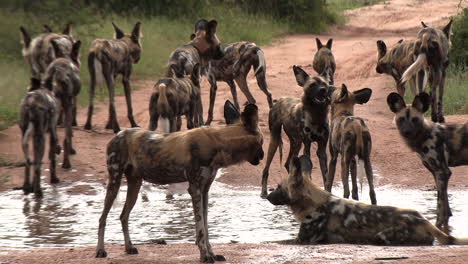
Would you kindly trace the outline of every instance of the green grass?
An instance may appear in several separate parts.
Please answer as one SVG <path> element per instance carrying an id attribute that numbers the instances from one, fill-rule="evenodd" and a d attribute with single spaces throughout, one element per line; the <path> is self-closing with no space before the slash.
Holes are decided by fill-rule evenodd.
<path id="1" fill-rule="evenodd" d="M 349 9 L 353 9 L 365 6 L 373 5 L 383 1 L 385 0 L 326 0 L 327 5 L 333 10 L 337 12 L 341 12 Z"/>

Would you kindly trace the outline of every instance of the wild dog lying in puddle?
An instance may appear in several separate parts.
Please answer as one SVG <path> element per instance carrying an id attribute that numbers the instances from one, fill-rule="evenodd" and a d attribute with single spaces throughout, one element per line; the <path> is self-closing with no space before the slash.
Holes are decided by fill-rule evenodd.
<path id="1" fill-rule="evenodd" d="M 188 191 L 192 198 L 196 227 L 196 242 L 200 251 L 200 259 L 203 263 L 226 260 L 223 256 L 214 254 L 209 240 L 207 219 L 208 209 L 208 193 L 217 171 L 221 168 L 247 161 L 253 165 L 258 165 L 263 158 L 263 136 L 258 126 L 258 109 L 256 105 L 248 104 L 240 115 L 235 108 L 225 116 L 235 120 L 226 120 L 227 126 L 223 127 L 194 128 L 190 130 L 166 134 L 162 134 L 142 129 L 127 129 L 117 134 L 109 143 L 107 147 L 107 163 L 109 178 L 103 212 L 99 222 L 98 244 L 96 251 L 96 257 L 107 257 L 104 247 L 104 234 L 106 219 L 119 190 L 123 173 L 127 179 L 128 188 L 127 197 L 121 217 L 122 227 L 125 240 L 125 249 L 128 254 L 137 254 L 138 250 L 133 246 L 129 236 L 128 223 L 129 215 L 137 199 L 139 191 L 143 181 L 159 184 L 167 184 L 184 182 L 189 181 Z"/>
<path id="2" fill-rule="evenodd" d="M 289 175 L 267 198 L 273 205 L 288 205 L 292 210 L 295 217 L 301 224 L 297 239 L 297 243 L 308 244 L 341 243 L 387 245 L 432 245 L 435 238 L 441 244 L 451 244 L 464 245 L 468 244 L 468 238 L 456 238 L 445 233 L 432 224 L 418 212 L 414 210 L 388 206 L 369 205 L 351 200 L 339 198 L 320 188 L 313 183 L 310 176 L 312 165 L 309 157 L 303 156 L 299 158 L 295 157 L 290 164 Z"/>

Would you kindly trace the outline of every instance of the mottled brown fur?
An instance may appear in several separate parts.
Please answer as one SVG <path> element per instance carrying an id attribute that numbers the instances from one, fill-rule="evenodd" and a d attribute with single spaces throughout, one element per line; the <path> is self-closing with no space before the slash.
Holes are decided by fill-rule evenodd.
<path id="1" fill-rule="evenodd" d="M 301 244 L 349 243 L 358 244 L 389 245 L 432 245 L 435 238 L 441 244 L 468 244 L 468 238 L 456 238 L 451 236 L 434 226 L 417 211 L 410 209 L 405 209 L 389 206 L 382 206 L 370 205 L 336 197 L 318 187 L 311 181 L 310 176 L 312 167 L 309 157 L 303 155 L 300 159 L 296 157 L 292 161 L 288 176 L 279 187 L 266 198 L 274 205 L 288 205 L 292 211 L 297 220 L 301 224 L 298 236 L 296 241 Z"/>
<path id="2" fill-rule="evenodd" d="M 121 217 L 126 252 L 130 254 L 138 254 L 137 250 L 131 243 L 128 230 L 128 221 L 129 215 L 135 203 L 143 180 L 156 184 L 168 184 L 189 181 L 188 191 L 192 198 L 196 227 L 196 242 L 200 251 L 200 261 L 205 262 L 211 262 L 225 260 L 223 256 L 214 254 L 209 242 L 207 218 L 208 206 L 208 192 L 218 169 L 246 161 L 257 166 L 263 157 L 263 137 L 258 126 L 258 108 L 254 105 L 248 104 L 240 116 L 240 121 L 224 127 L 199 128 L 168 134 L 161 134 L 141 129 L 129 129 L 122 131 L 111 140 L 107 147 L 107 163 L 109 178 L 103 212 L 99 222 L 99 231 L 96 257 L 107 257 L 104 247 L 104 232 L 107 215 L 118 192 L 123 173 L 127 179 L 128 186 L 127 197 Z M 233 120 L 226 120 L 226 123 L 233 123 Z M 234 108 L 227 112 L 238 111 Z M 225 105 L 232 108 L 232 104 Z"/>
<path id="3" fill-rule="evenodd" d="M 352 198 L 358 200 L 357 174 L 359 173 L 362 178 L 364 170 L 369 184 L 369 193 L 372 205 L 377 203 L 374 188 L 372 167 L 370 159 L 372 144 L 370 132 L 362 118 L 354 116 L 354 105 L 367 103 L 371 96 L 372 90 L 368 88 L 361 89 L 350 93 L 344 83 L 341 88 L 337 88 L 334 92 L 331 99 L 331 127 L 329 147 L 331 157 L 329 166 L 326 190 L 331 192 L 334 179 L 338 155 L 341 155 L 341 175 L 344 191 L 344 197 L 348 198 L 350 194 L 349 187 L 349 174 L 351 171 L 352 187 Z M 357 164 L 355 156 L 359 157 Z"/>
<path id="4" fill-rule="evenodd" d="M 450 167 L 468 165 L 468 122 L 461 124 L 450 124 L 446 125 L 432 122 L 424 118 L 424 113 L 429 109 L 431 97 L 426 93 L 422 93 L 415 97 L 412 105 L 407 106 L 403 98 L 395 93 L 391 93 L 387 98 L 387 102 L 391 111 L 395 113 L 396 124 L 401 136 L 411 150 L 417 153 L 423 164 L 433 175 L 437 188 L 437 219 L 436 226 L 445 228 L 448 231 L 448 222 L 451 212 L 449 205 L 447 190 L 448 186 L 448 182 L 451 176 Z"/>
<path id="5" fill-rule="evenodd" d="M 283 128 L 290 141 L 290 150 L 285 165 L 286 170 L 288 170 L 290 160 L 299 154 L 303 142 L 304 144 L 304 153 L 310 157 L 310 148 L 312 142 L 317 142 L 317 155 L 319 159 L 324 186 L 327 178 L 327 161 L 326 146 L 329 134 L 329 128 L 327 116 L 332 88 L 328 85 L 328 81 L 320 77 L 311 77 L 304 71 L 300 67 L 294 66 L 293 70 L 296 77 L 297 84 L 303 88 L 304 93 L 302 98 L 286 97 L 278 99 L 270 110 L 269 115 L 269 128 L 271 136 L 266 163 L 262 176 L 262 187 L 261 198 L 267 197 L 267 187 L 270 165 L 279 146 L 280 150 L 280 161 L 282 158 L 282 148 L 281 131 Z"/>
<path id="6" fill-rule="evenodd" d="M 334 57 L 332 51 L 331 52 L 332 47 L 333 39 L 329 39 L 325 46 L 321 43 L 320 39 L 316 38 L 317 51 L 314 56 L 313 63 L 313 69 L 320 75 L 326 77 L 329 81 L 329 85 L 334 85 L 334 74 L 336 69 L 336 65 Z"/>
<path id="7" fill-rule="evenodd" d="M 92 128 L 92 118 L 94 107 L 95 86 L 97 82 L 101 85 L 105 81 L 109 94 L 109 117 L 106 125 L 106 129 L 113 129 L 114 133 L 120 132 L 120 127 L 118 123 L 114 100 L 115 94 L 115 82 L 117 75 L 122 75 L 122 81 L 124 89 L 127 107 L 127 116 L 132 127 L 138 126 L 134 119 L 131 96 L 130 78 L 133 65 L 139 62 L 141 56 L 142 48 L 140 40 L 142 36 L 141 27 L 141 23 L 137 22 L 130 34 L 126 34 L 112 22 L 115 32 L 115 39 L 111 40 L 103 39 L 96 39 L 91 44 L 88 57 L 88 68 L 90 75 L 89 105 L 88 110 L 87 120 L 84 128 L 88 130 Z"/>

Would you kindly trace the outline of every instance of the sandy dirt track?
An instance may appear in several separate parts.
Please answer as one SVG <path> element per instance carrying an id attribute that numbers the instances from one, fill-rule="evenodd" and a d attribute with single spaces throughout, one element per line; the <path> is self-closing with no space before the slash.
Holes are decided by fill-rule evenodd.
<path id="1" fill-rule="evenodd" d="M 372 88 L 373 94 L 370 103 L 356 107 L 355 114 L 364 118 L 372 133 L 373 145 L 372 162 L 376 173 L 376 186 L 387 185 L 398 185 L 402 187 L 422 189 L 434 188 L 433 178 L 423 166 L 416 155 L 406 147 L 392 124 L 393 114 L 387 109 L 386 96 L 396 90 L 392 77 L 376 74 L 375 69 L 377 57 L 376 41 L 382 38 L 390 47 L 400 39 L 413 39 L 420 27 L 420 21 L 442 28 L 457 11 L 458 1 L 442 0 L 413 1 L 393 0 L 385 3 L 346 12 L 350 21 L 322 35 L 294 35 L 280 38 L 273 45 L 263 47 L 267 61 L 267 81 L 274 98 L 285 96 L 301 96 L 302 90 L 297 86 L 292 70 L 292 65 L 301 65 L 309 74 L 314 75 L 311 63 L 316 50 L 315 37 L 321 38 L 322 42 L 330 38 L 334 39 L 332 50 L 337 63 L 335 79 L 336 86 L 344 82 L 351 91 L 366 87 Z M 416 247 L 383 247 L 340 245 L 312 246 L 291 246 L 272 244 L 213 244 L 216 253 L 225 255 L 230 263 L 309 263 L 316 260 L 325 263 L 383 263 L 375 258 L 383 257 L 408 258 L 395 260 L 381 260 L 387 263 L 466 263 L 468 259 L 468 248 L 452 246 Z M 10 250 L 0 252 L 0 263 L 193 263 L 198 261 L 198 251 L 196 246 L 191 244 L 175 244 L 166 246 L 156 245 L 142 245 L 138 256 L 128 256 L 124 254 L 122 245 L 108 246 L 109 259 L 94 259 L 94 247 L 62 249 Z M 87 181 L 106 182 L 105 146 L 113 135 L 112 131 L 103 129 L 107 119 L 107 104 L 99 103 L 95 108 L 94 131 L 90 132 L 82 129 L 86 116 L 86 109 L 80 109 L 78 119 L 80 127 L 74 130 L 74 143 L 78 153 L 71 158 L 72 170 L 58 169 L 58 176 L 61 180 L 60 185 L 66 186 L 76 181 L 83 181 L 83 174 L 94 174 Z M 264 161 L 257 167 L 245 164 L 229 168 L 219 180 L 225 183 L 245 186 L 260 185 Z M 133 93 L 135 119 L 139 125 L 146 128 L 149 121 L 148 102 L 156 77 L 150 81 L 134 81 L 134 86 L 143 87 Z M 14 162 L 22 160 L 19 128 L 15 126 L 0 133 L 0 147 L 2 157 Z M 268 124 L 268 104 L 264 95 L 257 86 L 253 76 L 249 76 L 248 84 L 260 108 L 260 125 L 265 136 L 264 151 L 268 149 L 269 137 Z M 2 167 L 0 171 L 0 192 L 22 184 L 23 168 Z M 222 110 L 225 99 L 231 98 L 227 85 L 219 83 L 213 125 L 223 125 Z M 468 185 L 468 166 L 453 168 L 449 189 L 466 189 Z M 270 184 L 274 185 L 287 175 L 276 154 L 270 170 Z M 120 97 L 115 100 L 121 128 L 130 126 L 126 117 L 125 99 Z M 202 86 L 206 116 L 209 92 L 209 84 L 204 80 Z M 446 117 L 448 122 L 459 122 L 468 120 L 468 115 Z M 320 169 L 315 167 L 313 171 L 314 181 L 322 186 Z M 289 149 L 288 139 L 284 137 L 284 155 Z M 313 153 L 313 166 L 318 166 L 318 160 Z M 241 104 L 246 100 L 239 90 Z M 335 183 L 341 178 L 336 174 Z M 59 136 L 63 139 L 62 128 Z M 315 153 L 315 145 L 311 152 Z M 46 160 L 44 166 L 49 167 Z"/>

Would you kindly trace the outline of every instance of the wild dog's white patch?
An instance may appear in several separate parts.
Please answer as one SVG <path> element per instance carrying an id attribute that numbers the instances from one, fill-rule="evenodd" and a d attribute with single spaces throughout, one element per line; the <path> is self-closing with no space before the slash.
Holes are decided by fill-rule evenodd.
<path id="1" fill-rule="evenodd" d="M 344 221 L 344 226 L 347 227 L 351 225 L 352 223 L 356 223 L 357 221 L 357 220 L 356 216 L 352 213 L 350 213 L 346 218 Z"/>
<path id="2" fill-rule="evenodd" d="M 162 132 L 165 133 L 170 133 L 170 122 L 168 118 L 160 118 L 159 120 Z"/>
<path id="3" fill-rule="evenodd" d="M 162 136 L 156 133 L 152 133 L 154 134 L 150 134 L 149 139 L 152 140 L 157 140 L 161 138 Z"/>
<path id="4" fill-rule="evenodd" d="M 335 205 L 332 209 L 331 211 L 332 213 L 336 213 L 341 215 L 344 214 L 346 206 L 346 202 L 345 201 L 340 199 Z"/>
<path id="5" fill-rule="evenodd" d="M 116 155 L 116 153 L 115 152 L 111 152 L 108 156 L 107 154 L 107 162 L 109 162 L 112 157 Z"/>

